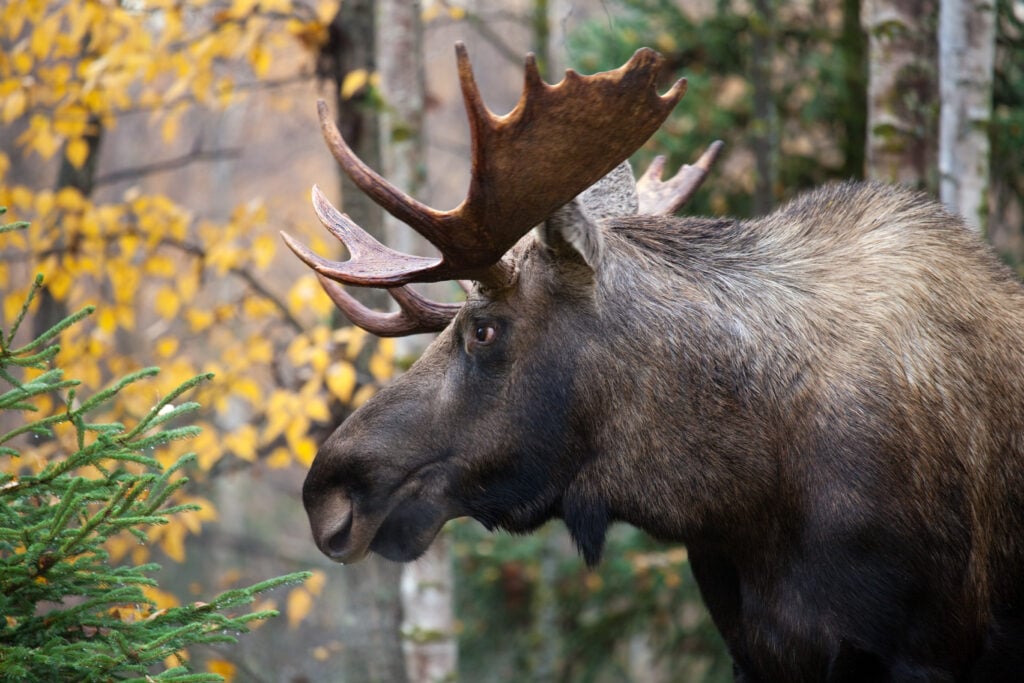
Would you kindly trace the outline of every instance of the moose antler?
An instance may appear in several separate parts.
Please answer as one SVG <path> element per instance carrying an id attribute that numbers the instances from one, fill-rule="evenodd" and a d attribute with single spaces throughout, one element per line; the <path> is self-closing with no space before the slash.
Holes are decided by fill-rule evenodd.
<path id="1" fill-rule="evenodd" d="M 637 187 L 640 215 L 672 215 L 686 204 L 702 183 L 724 147 L 722 140 L 716 140 L 710 145 L 694 165 L 684 164 L 673 177 L 666 181 L 661 180 L 666 160 L 664 156 L 657 156 L 637 182 Z"/>
<path id="2" fill-rule="evenodd" d="M 396 335 L 444 328 L 455 307 L 431 303 L 403 286 L 409 283 L 468 278 L 496 289 L 508 285 L 510 276 L 501 258 L 530 229 L 610 171 L 642 145 L 661 124 L 686 91 L 686 79 L 681 79 L 662 97 L 654 89 L 663 58 L 651 49 L 642 48 L 620 69 L 583 77 L 570 69 L 558 85 L 543 82 L 532 54 L 526 57 L 524 90 L 517 105 L 508 115 L 496 116 L 483 104 L 464 45 L 456 43 L 458 72 L 472 138 L 472 173 L 467 197 L 457 208 L 444 212 L 429 208 L 392 185 L 356 157 L 338 131 L 323 101 L 317 103 L 321 127 L 330 151 L 355 184 L 392 215 L 412 227 L 440 251 L 441 259 L 402 254 L 384 246 L 331 206 L 316 187 L 313 193 L 314 205 L 322 223 L 349 248 L 350 260 L 340 262 L 324 259 L 285 234 L 286 244 L 324 280 L 345 284 L 388 288 L 402 310 L 388 315 L 360 306 L 338 286 L 329 285 L 328 293 L 353 322 L 376 334 Z"/>

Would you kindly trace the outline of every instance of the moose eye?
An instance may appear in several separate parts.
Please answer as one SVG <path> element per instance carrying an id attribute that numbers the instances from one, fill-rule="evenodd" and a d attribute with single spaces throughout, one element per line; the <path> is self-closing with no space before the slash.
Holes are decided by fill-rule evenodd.
<path id="1" fill-rule="evenodd" d="M 491 322 L 479 322 L 474 325 L 468 339 L 467 346 L 468 352 L 478 347 L 488 345 L 495 341 L 498 335 L 497 326 Z"/>
<path id="2" fill-rule="evenodd" d="M 497 332 L 494 326 L 490 324 L 482 324 L 476 326 L 474 334 L 474 341 L 478 344 L 486 345 L 492 342 L 496 336 Z"/>

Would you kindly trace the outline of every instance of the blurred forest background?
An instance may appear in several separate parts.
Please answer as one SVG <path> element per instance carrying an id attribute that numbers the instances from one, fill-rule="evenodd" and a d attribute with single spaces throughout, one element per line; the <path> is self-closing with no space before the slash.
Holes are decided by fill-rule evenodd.
<path id="1" fill-rule="evenodd" d="M 64 366 L 91 388 L 143 366 L 158 365 L 165 371 L 137 395 L 127 391 L 121 409 L 129 413 L 201 371 L 217 374 L 196 397 L 205 407 L 190 494 L 203 511 L 159 528 L 148 546 L 110 541 L 115 561 L 162 560 L 167 604 L 289 571 L 314 568 L 312 579 L 277 598 L 286 618 L 265 625 L 229 649 L 192 652 L 196 667 L 216 661 L 216 671 L 237 681 L 622 681 L 731 681 L 731 666 L 699 600 L 683 548 L 661 545 L 628 528 L 615 528 L 600 569 L 588 572 L 557 524 L 527 539 L 487 534 L 473 522 L 454 521 L 426 559 L 408 568 L 373 560 L 350 567 L 333 566 L 314 549 L 300 501 L 301 481 L 319 443 L 343 417 L 414 359 L 429 339 L 378 341 L 338 319 L 312 274 L 287 252 L 276 233 L 284 228 L 322 254 L 337 253 L 309 207 L 309 188 L 317 182 L 353 219 L 402 252 L 424 248 L 343 181 L 319 136 L 315 99 L 327 99 L 347 138 L 362 158 L 426 203 L 447 209 L 462 200 L 469 178 L 468 137 L 454 66 L 453 42 L 466 42 L 485 101 L 499 114 L 513 108 L 521 88 L 523 55 L 532 50 L 551 83 L 569 66 L 585 73 L 618 67 L 640 46 L 653 46 L 668 58 L 664 84 L 686 75 L 690 90 L 669 121 L 633 162 L 639 172 L 656 154 L 668 154 L 670 170 L 694 159 L 715 138 L 727 142 L 718 166 L 685 213 L 744 216 L 764 213 L 803 189 L 834 179 L 873 177 L 918 186 L 960 210 L 1018 271 L 1024 263 L 1024 2 L 999 0 L 994 4 L 929 0 L 209 0 L 6 0 L 0 8 L 0 205 L 33 226 L 0 244 L 0 292 L 5 322 L 16 316 L 34 273 L 45 273 L 47 288 L 33 305 L 37 331 L 86 304 L 98 304 L 98 314 L 62 338 Z M 39 468 L 64 452 L 59 439 L 36 444 L 26 466 Z M 456 300 L 459 290 L 444 284 L 432 294 Z M 365 292 L 366 302 L 386 306 L 379 293 Z"/>

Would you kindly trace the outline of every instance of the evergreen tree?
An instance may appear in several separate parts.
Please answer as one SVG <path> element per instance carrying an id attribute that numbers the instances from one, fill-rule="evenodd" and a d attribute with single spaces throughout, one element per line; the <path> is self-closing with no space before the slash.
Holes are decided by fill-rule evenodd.
<path id="1" fill-rule="evenodd" d="M 199 405 L 178 400 L 210 375 L 201 375 L 186 382 L 145 411 L 134 425 L 93 421 L 124 388 L 158 373 L 155 367 L 132 373 L 88 398 L 76 395 L 77 380 L 66 378 L 55 364 L 60 348 L 55 342 L 60 332 L 90 315 L 91 307 L 72 314 L 25 344 L 16 345 L 16 336 L 43 284 L 38 275 L 21 310 L 8 329 L 0 328 L 0 433 L 0 500 L 0 681 L 222 681 L 219 674 L 189 672 L 185 651 L 192 645 L 232 642 L 254 622 L 276 615 L 274 610 L 248 612 L 237 609 L 252 602 L 257 593 L 308 578 L 309 573 L 295 573 L 220 594 L 212 600 L 159 609 L 143 590 L 158 585 L 152 575 L 159 565 L 114 565 L 104 543 L 125 532 L 146 544 L 147 530 L 197 506 L 173 504 L 172 495 L 188 482 L 181 472 L 195 456 L 190 453 L 165 469 L 154 455 L 170 441 L 194 436 L 199 428 L 180 424 L 181 418 Z M 42 463 L 23 462 L 22 451 L 36 439 L 62 438 L 72 445 L 65 452 Z M 26 228 L 26 224 L 0 225 L 0 233 Z M 34 415 L 42 404 L 58 406 L 45 415 Z"/>

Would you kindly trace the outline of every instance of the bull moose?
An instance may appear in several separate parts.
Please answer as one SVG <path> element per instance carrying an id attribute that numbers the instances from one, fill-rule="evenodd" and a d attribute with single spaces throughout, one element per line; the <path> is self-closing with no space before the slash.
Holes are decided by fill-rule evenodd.
<path id="1" fill-rule="evenodd" d="M 845 183 L 819 188 L 760 220 L 673 217 L 717 154 L 717 147 L 667 181 L 658 162 L 636 182 L 624 161 L 658 128 L 686 91 L 683 79 L 662 96 L 656 92 L 662 56 L 643 48 L 618 70 L 546 84 L 527 56 L 523 95 L 509 115 L 496 116 L 482 103 L 464 47 L 456 45 L 457 64 L 472 137 L 472 176 L 466 200 L 454 210 L 439 212 L 402 193 L 359 160 L 342 139 L 321 102 L 321 125 L 334 156 L 363 192 L 437 246 L 440 258 L 403 255 L 374 240 L 313 190 L 320 220 L 350 251 L 349 261 L 328 261 L 285 235 L 289 247 L 318 273 L 327 292 L 354 323 L 377 335 L 441 332 L 412 368 L 348 417 L 320 448 L 303 486 L 303 500 L 319 550 L 338 562 L 355 562 L 371 551 L 397 562 L 417 559 L 448 519 L 469 515 L 489 528 L 521 533 L 560 517 L 589 565 L 599 562 L 608 527 L 621 520 L 662 539 L 685 543 L 702 596 L 734 659 L 737 681 L 1024 681 L 1024 292 L 1018 280 L 958 218 L 916 192 L 874 183 Z M 440 280 L 466 281 L 469 296 L 462 305 L 434 303 L 407 285 Z M 359 305 L 340 285 L 388 288 L 400 310 L 383 314 Z"/>

